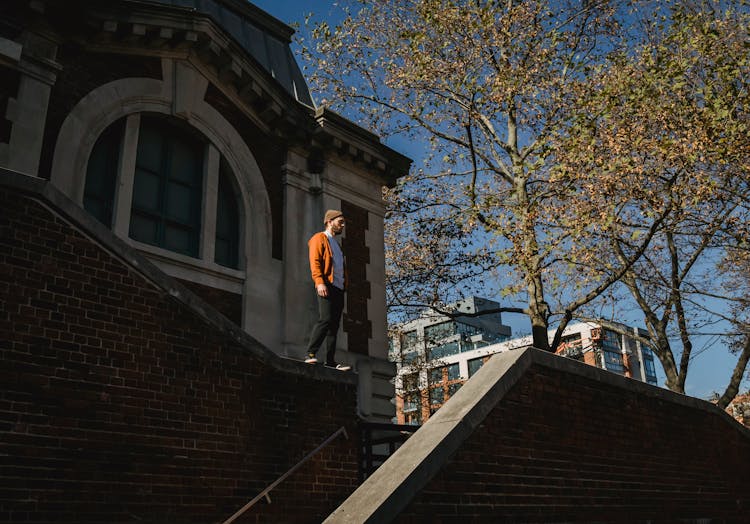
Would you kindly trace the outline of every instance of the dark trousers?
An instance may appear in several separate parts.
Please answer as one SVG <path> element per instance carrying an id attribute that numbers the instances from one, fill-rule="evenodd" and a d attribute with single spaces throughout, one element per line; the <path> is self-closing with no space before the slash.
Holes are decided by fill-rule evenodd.
<path id="1" fill-rule="evenodd" d="M 313 327 L 308 346 L 308 353 L 313 355 L 317 353 L 324 341 L 326 350 L 326 365 L 335 365 L 335 355 L 337 334 L 344 305 L 344 291 L 330 285 L 328 287 L 328 297 L 317 296 L 319 313 L 319 318 L 317 323 Z"/>

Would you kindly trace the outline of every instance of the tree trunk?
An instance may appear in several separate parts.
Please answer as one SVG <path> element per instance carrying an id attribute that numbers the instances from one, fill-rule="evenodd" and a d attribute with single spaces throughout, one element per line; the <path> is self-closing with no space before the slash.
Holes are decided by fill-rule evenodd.
<path id="1" fill-rule="evenodd" d="M 535 226 L 536 225 L 530 205 L 526 185 L 526 179 L 521 165 L 514 165 L 515 177 L 514 191 L 517 202 L 517 214 L 520 218 L 520 234 L 517 239 L 520 243 L 517 248 L 521 251 L 520 264 L 524 269 L 528 296 L 528 306 L 534 347 L 547 351 L 551 350 L 548 337 L 549 317 L 549 307 L 545 300 L 543 280 L 541 274 L 541 264 Z"/>
<path id="2" fill-rule="evenodd" d="M 669 389 L 676 392 L 684 394 L 684 380 L 681 380 L 680 374 L 672 353 L 671 346 L 665 333 L 658 333 L 653 350 L 660 362 L 665 373 L 666 379 L 665 386 Z"/>
<path id="3" fill-rule="evenodd" d="M 716 404 L 724 410 L 728 404 L 734 399 L 739 391 L 739 387 L 750 359 L 750 335 L 747 335 L 743 347 L 729 383 L 725 391 Z"/>

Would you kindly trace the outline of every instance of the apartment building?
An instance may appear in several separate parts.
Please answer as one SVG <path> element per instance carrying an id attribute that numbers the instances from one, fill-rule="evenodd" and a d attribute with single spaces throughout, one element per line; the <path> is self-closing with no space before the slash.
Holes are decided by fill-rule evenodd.
<path id="1" fill-rule="evenodd" d="M 469 354 L 489 354 L 485 350 L 510 340 L 511 327 L 503 324 L 498 302 L 478 297 L 469 297 L 445 307 L 451 314 L 442 314 L 433 310 L 427 310 L 416 319 L 396 326 L 390 338 L 390 359 L 397 364 L 396 391 L 396 421 L 401 424 L 420 424 L 459 388 L 469 376 L 468 361 L 462 357 Z"/>
<path id="2" fill-rule="evenodd" d="M 500 307 L 497 302 L 476 297 L 471 297 L 448 307 L 458 314 L 450 316 L 427 312 L 413 321 L 397 326 L 391 339 L 391 358 L 398 366 L 396 381 L 396 421 L 401 424 L 421 424 L 440 408 L 468 379 L 472 377 L 494 353 L 532 346 L 531 336 L 510 339 L 510 328 L 502 324 L 500 314 L 496 312 L 474 317 L 484 311 L 494 311 Z M 647 335 L 644 330 L 616 323 L 608 323 L 608 327 L 596 322 L 575 323 L 567 327 L 557 354 L 569 358 L 634 379 L 656 385 L 657 380 L 654 355 L 638 338 Z"/>

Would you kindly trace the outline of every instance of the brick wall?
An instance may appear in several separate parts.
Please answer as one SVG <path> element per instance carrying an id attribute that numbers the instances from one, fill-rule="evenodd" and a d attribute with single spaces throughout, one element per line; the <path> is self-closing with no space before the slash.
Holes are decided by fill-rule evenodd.
<path id="1" fill-rule="evenodd" d="M 372 324 L 368 317 L 367 302 L 371 295 L 370 283 L 367 279 L 366 270 L 370 260 L 369 249 L 366 244 L 366 232 L 368 228 L 368 214 L 367 210 L 343 200 L 341 209 L 347 221 L 345 238 L 343 248 L 347 258 L 347 273 L 348 279 L 346 297 L 346 313 L 343 319 L 343 328 L 348 337 L 348 351 L 368 355 L 369 341 L 372 337 Z"/>
<path id="2" fill-rule="evenodd" d="M 398 522 L 536 522 L 700 522 L 745 523 L 750 515 L 750 439 L 730 420 L 717 413 L 665 401 L 630 388 L 617 387 L 591 378 L 535 364 L 526 372 L 398 518 Z"/>
<path id="3" fill-rule="evenodd" d="M 42 202 L 0 185 L 0 455 L 0 522 L 109 522 L 221 522 L 344 424 L 351 438 L 339 438 L 270 494 L 273 504 L 261 502 L 237 522 L 318 522 L 354 489 L 357 475 L 354 380 L 338 379 L 336 373 L 291 362 L 282 362 L 204 316 L 138 273 L 96 242 Z"/>
<path id="4" fill-rule="evenodd" d="M 494 354 L 462 388 L 327 518 L 327 524 L 356 522 L 443 523 L 487 522 L 562 523 L 747 523 L 750 507 L 750 432 L 711 403 L 674 393 L 533 348 L 526 348 Z"/>

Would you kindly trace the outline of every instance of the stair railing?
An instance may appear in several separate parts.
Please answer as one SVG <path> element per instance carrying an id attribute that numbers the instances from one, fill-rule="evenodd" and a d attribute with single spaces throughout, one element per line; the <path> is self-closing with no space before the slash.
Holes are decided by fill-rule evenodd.
<path id="1" fill-rule="evenodd" d="M 342 426 L 315 449 L 309 453 L 296 464 L 241 508 L 233 515 L 223 522 L 223 524 L 229 524 L 233 522 L 238 518 L 257 502 L 264 498 L 271 504 L 271 500 L 269 494 L 273 489 L 287 478 L 312 457 L 343 433 L 345 438 L 349 438 L 345 428 Z"/>

